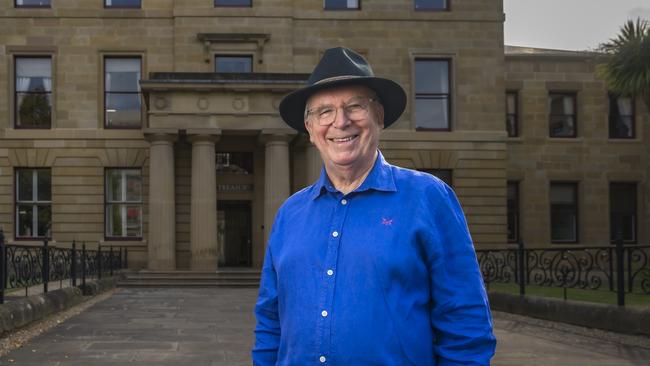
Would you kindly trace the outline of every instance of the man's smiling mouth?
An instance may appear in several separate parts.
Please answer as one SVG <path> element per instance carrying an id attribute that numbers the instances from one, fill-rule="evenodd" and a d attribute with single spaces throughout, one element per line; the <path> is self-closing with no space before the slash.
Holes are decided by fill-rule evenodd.
<path id="1" fill-rule="evenodd" d="M 349 136 L 340 138 L 328 138 L 328 140 L 339 143 L 342 142 L 347 142 L 357 138 L 359 136 L 357 135 L 351 135 L 353 136 Z"/>

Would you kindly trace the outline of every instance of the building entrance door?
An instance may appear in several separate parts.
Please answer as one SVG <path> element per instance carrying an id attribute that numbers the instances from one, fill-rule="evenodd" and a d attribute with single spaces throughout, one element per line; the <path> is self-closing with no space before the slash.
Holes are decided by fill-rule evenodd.
<path id="1" fill-rule="evenodd" d="M 242 267 L 250 267 L 252 263 L 252 242 L 251 238 L 252 228 L 251 205 L 251 201 L 218 201 L 217 208 L 217 221 L 219 258 L 218 265 L 221 267 L 231 267 L 235 266 Z"/>

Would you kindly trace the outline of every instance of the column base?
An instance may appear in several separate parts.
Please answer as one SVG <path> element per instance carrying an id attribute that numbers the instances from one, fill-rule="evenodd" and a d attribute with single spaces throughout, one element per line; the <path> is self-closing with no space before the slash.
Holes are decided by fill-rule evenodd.
<path id="1" fill-rule="evenodd" d="M 176 265 L 174 260 L 155 260 L 149 259 L 148 264 L 148 270 L 157 271 L 175 271 L 176 269 Z"/>

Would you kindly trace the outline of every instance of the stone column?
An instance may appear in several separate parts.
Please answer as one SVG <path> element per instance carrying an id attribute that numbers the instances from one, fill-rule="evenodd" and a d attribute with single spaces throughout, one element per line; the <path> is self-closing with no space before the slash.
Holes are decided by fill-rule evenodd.
<path id="1" fill-rule="evenodd" d="M 191 253 L 191 271 L 213 271 L 217 269 L 218 258 L 217 241 L 217 210 L 216 165 L 215 144 L 220 136 L 205 134 L 188 135 L 188 139 L 192 144 L 191 205 L 190 249 Z"/>
<path id="2" fill-rule="evenodd" d="M 312 184 L 319 179 L 323 163 L 319 152 L 317 148 L 313 144 L 309 143 L 306 147 L 305 153 L 306 157 L 306 161 L 307 183 L 308 185 Z"/>
<path id="3" fill-rule="evenodd" d="M 175 187 L 174 164 L 174 141 L 178 139 L 176 135 L 161 133 L 147 134 L 150 145 L 149 174 L 149 219 L 148 268 L 152 270 L 163 270 L 167 271 L 176 269 L 175 249 Z"/>
<path id="4" fill-rule="evenodd" d="M 289 144 L 293 137 L 293 135 L 277 133 L 262 135 L 262 140 L 265 144 L 265 171 L 264 204 L 264 241 L 266 245 L 278 209 L 281 205 L 290 195 L 290 179 Z"/>

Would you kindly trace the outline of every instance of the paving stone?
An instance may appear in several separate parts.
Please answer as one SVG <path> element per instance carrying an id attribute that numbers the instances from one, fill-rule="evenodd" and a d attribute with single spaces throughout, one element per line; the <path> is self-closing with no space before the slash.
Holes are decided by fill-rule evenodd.
<path id="1" fill-rule="evenodd" d="M 253 341 L 254 318 L 252 313 L 258 290 L 221 288 L 207 289 L 145 289 L 129 288 L 119 290 L 111 297 L 34 338 L 23 347 L 0 358 L 0 365 L 53 366 L 105 366 L 138 365 L 175 366 L 180 365 L 203 366 L 228 366 L 251 365 L 250 352 Z M 650 338 L 635 337 L 545 321 L 510 314 L 494 312 L 495 332 L 498 339 L 497 353 L 491 366 L 572 366 L 577 365 L 614 366 L 649 365 L 650 356 Z"/>

